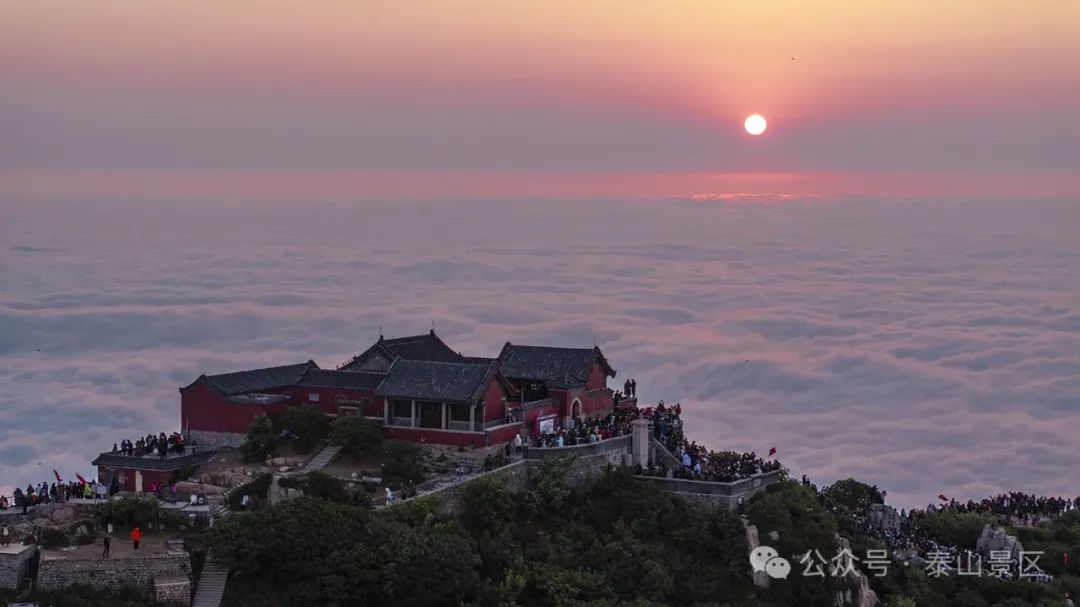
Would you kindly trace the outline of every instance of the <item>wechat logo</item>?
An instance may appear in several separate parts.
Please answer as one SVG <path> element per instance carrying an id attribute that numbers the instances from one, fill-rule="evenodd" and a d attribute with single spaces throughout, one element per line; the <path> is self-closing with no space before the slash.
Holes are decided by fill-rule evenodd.
<path id="1" fill-rule="evenodd" d="M 779 556 L 776 550 L 769 546 L 762 545 L 751 552 L 749 558 L 753 571 L 758 572 L 764 571 L 769 577 L 775 579 L 786 579 L 791 571 L 791 566 L 788 560 Z"/>

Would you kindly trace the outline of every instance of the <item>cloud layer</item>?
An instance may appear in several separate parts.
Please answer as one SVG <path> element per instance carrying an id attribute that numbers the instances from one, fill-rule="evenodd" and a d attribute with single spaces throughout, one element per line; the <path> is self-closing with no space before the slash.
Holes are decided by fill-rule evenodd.
<path id="1" fill-rule="evenodd" d="M 926 504 L 939 493 L 969 498 L 1007 489 L 1058 494 L 1075 491 L 1080 475 L 1073 464 L 1080 402 L 1080 207 L 1050 202 L 769 201 L 551 201 L 260 205 L 115 203 L 99 204 L 1 203 L 0 300 L 0 491 L 50 478 L 53 467 L 66 476 L 90 471 L 89 459 L 121 438 L 178 428 L 178 388 L 200 374 L 311 359 L 331 367 L 367 346 L 381 327 L 388 336 L 436 329 L 453 346 L 469 354 L 494 356 L 504 341 L 602 346 L 621 374 L 637 377 L 643 397 L 683 402 L 692 438 L 713 448 L 764 451 L 775 445 L 796 476 L 805 472 L 820 483 L 851 476 L 882 485 L 900 505 Z"/>

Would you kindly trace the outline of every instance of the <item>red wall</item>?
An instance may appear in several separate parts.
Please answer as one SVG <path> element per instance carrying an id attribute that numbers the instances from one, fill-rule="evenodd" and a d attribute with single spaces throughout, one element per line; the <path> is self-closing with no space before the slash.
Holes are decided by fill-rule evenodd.
<path id="1" fill-rule="evenodd" d="M 525 424 L 535 437 L 537 420 L 541 417 L 552 415 L 556 415 L 556 427 L 561 427 L 562 421 L 558 404 L 553 404 L 546 406 L 537 408 L 525 412 Z"/>
<path id="2" fill-rule="evenodd" d="M 606 387 L 607 376 L 604 371 L 602 366 L 599 362 L 595 362 L 590 371 L 588 379 L 586 383 L 588 389 L 591 390 L 600 389 Z"/>
<path id="3" fill-rule="evenodd" d="M 160 488 L 166 487 L 172 473 L 171 471 L 141 471 L 143 482 L 143 492 L 151 492 L 152 484 L 156 481 Z M 117 474 L 122 474 L 124 480 L 118 484 L 121 491 L 135 491 L 135 471 L 130 469 L 117 469 Z M 108 468 L 99 466 L 98 473 L 98 482 L 105 483 L 108 477 L 107 472 Z"/>
<path id="4" fill-rule="evenodd" d="M 484 421 L 493 421 L 505 418 L 503 402 L 505 395 L 505 391 L 502 385 L 499 381 L 493 379 L 490 383 L 484 397 Z"/>
<path id="5" fill-rule="evenodd" d="M 459 446 L 469 446 L 484 447 L 484 435 L 477 433 L 466 433 L 447 431 L 440 431 L 422 428 L 401 428 L 394 427 L 383 429 L 385 437 L 412 442 L 423 442 L 446 445 Z"/>
<path id="6" fill-rule="evenodd" d="M 584 394 L 581 397 L 583 415 L 598 413 L 609 413 L 613 407 L 613 394 L 606 391 L 602 393 L 588 396 Z"/>
<path id="7" fill-rule="evenodd" d="M 188 429 L 208 431 L 243 433 L 258 414 L 265 413 L 272 417 L 282 412 L 286 405 L 300 404 L 305 405 L 309 404 L 316 405 L 326 413 L 336 415 L 338 411 L 337 396 L 352 400 L 370 399 L 361 414 L 368 416 L 382 417 L 384 408 L 383 399 L 371 392 L 319 388 L 289 387 L 267 390 L 266 393 L 292 396 L 291 402 L 274 405 L 247 405 L 228 402 L 206 384 L 199 384 L 190 390 L 181 393 L 181 428 Z M 310 403 L 307 397 L 312 393 L 319 393 L 319 403 Z"/>
<path id="8" fill-rule="evenodd" d="M 347 400 L 359 401 L 366 398 L 370 402 L 361 410 L 361 415 L 379 417 L 383 417 L 383 399 L 372 392 L 336 389 L 329 388 L 290 387 L 274 392 L 288 394 L 293 396 L 297 404 L 310 405 L 316 405 L 327 414 L 338 415 L 337 397 L 340 396 Z M 308 400 L 310 394 L 319 393 L 319 402 L 313 403 Z"/>
<path id="9" fill-rule="evenodd" d="M 265 413 L 271 416 L 277 415 L 284 409 L 285 403 L 273 405 L 245 405 L 228 402 L 205 383 L 199 383 L 190 390 L 181 393 L 181 429 L 188 429 L 221 432 L 244 433 L 251 422 L 258 414 Z"/>
<path id="10" fill-rule="evenodd" d="M 521 424 L 516 424 L 514 425 L 500 428 L 487 432 L 487 443 L 490 445 L 494 445 L 511 441 L 517 435 L 521 432 Z"/>

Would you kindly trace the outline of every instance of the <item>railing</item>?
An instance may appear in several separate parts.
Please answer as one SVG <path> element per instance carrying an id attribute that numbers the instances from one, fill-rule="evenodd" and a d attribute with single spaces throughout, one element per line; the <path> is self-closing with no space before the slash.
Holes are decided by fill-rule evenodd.
<path id="1" fill-rule="evenodd" d="M 129 456 L 119 451 L 114 453 L 110 452 L 100 454 L 91 464 L 109 467 L 118 468 L 126 467 L 134 469 L 165 470 L 174 470 L 190 466 L 201 465 L 213 457 L 215 451 L 198 451 L 190 450 L 184 454 L 172 454 L 165 458 L 155 455 L 147 455 L 143 456 L 137 455 Z"/>
<path id="2" fill-rule="evenodd" d="M 749 477 L 730 482 L 702 481 L 686 479 L 649 476 L 641 476 L 640 478 L 656 485 L 662 490 L 671 492 L 729 496 L 735 496 L 742 495 L 777 482 L 782 478 L 782 469 L 756 474 Z"/>
<path id="3" fill-rule="evenodd" d="M 632 437 L 631 433 L 592 443 L 587 443 L 557 447 L 528 447 L 525 457 L 532 460 L 539 460 L 554 457 L 569 456 L 567 455 L 584 456 L 594 455 L 616 451 L 623 451 L 628 453 L 630 450 Z"/>

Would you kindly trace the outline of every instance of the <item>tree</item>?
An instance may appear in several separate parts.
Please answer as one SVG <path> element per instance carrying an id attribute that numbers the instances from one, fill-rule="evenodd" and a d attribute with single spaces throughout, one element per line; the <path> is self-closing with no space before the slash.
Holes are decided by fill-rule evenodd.
<path id="1" fill-rule="evenodd" d="M 332 422 L 330 426 L 329 442 L 342 446 L 344 450 L 355 458 L 361 457 L 376 450 L 381 444 L 383 439 L 381 431 L 365 418 L 354 416 L 342 416 Z"/>
<path id="2" fill-rule="evenodd" d="M 227 500 L 230 509 L 235 510 L 241 510 L 243 503 L 243 498 L 246 494 L 252 499 L 256 501 L 269 499 L 269 491 L 273 481 L 272 475 L 268 473 L 264 473 L 258 475 L 252 480 L 232 490 L 229 494 Z"/>
<path id="3" fill-rule="evenodd" d="M 949 510 L 936 511 L 922 514 L 919 524 L 941 543 L 968 549 L 974 549 L 976 542 L 984 527 L 991 522 L 990 518 L 983 514 L 972 512 L 957 512 Z"/>
<path id="4" fill-rule="evenodd" d="M 258 414 L 247 427 L 246 437 L 240 448 L 244 461 L 259 461 L 272 454 L 276 443 L 276 436 L 274 432 L 273 424 L 266 414 Z"/>
<path id="5" fill-rule="evenodd" d="M 571 459 L 560 457 L 558 458 L 546 458 L 543 462 L 539 476 L 525 496 L 525 503 L 531 517 L 537 518 L 558 517 L 566 514 L 563 510 L 571 492 L 567 479 L 567 472 Z"/>
<path id="6" fill-rule="evenodd" d="M 849 478 L 835 483 L 821 490 L 822 495 L 828 504 L 838 507 L 854 515 L 864 515 L 868 513 L 872 504 L 884 504 L 884 499 L 879 488 Z"/>
<path id="7" fill-rule="evenodd" d="M 311 405 L 302 406 L 287 406 L 277 420 L 279 430 L 287 432 L 293 439 L 295 448 L 302 452 L 308 452 L 326 428 L 327 415 L 318 407 Z"/>
<path id="8" fill-rule="evenodd" d="M 99 507 L 102 516 L 110 517 L 117 526 L 126 527 L 140 526 L 145 528 L 147 524 L 159 520 L 159 503 L 155 498 L 136 495 L 110 499 Z"/>
<path id="9" fill-rule="evenodd" d="M 313 471 L 308 474 L 301 487 L 304 494 L 313 497 L 343 504 L 351 503 L 351 496 L 344 486 L 343 482 L 336 478 L 321 471 Z"/>
<path id="10" fill-rule="evenodd" d="M 388 440 L 383 443 L 382 448 L 384 454 L 389 461 L 383 465 L 383 482 L 392 487 L 398 487 L 423 481 L 423 471 L 419 462 L 420 454 L 419 449 L 413 444 L 397 440 Z"/>
<path id="11" fill-rule="evenodd" d="M 466 529 L 474 533 L 486 532 L 493 534 L 497 533 L 505 527 L 514 523 L 517 506 L 515 497 L 502 482 L 489 478 L 482 478 L 467 484 L 463 492 L 461 522 Z"/>

